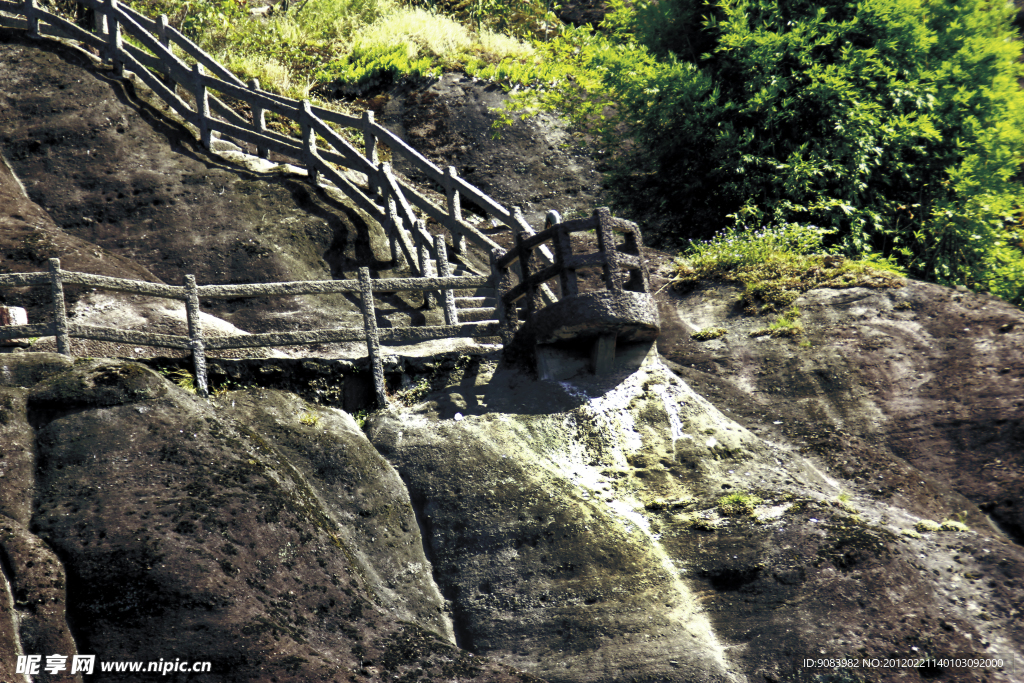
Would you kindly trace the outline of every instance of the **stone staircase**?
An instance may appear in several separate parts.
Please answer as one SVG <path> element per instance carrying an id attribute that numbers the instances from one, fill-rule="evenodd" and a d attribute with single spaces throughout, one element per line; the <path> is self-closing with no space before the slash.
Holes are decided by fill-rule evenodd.
<path id="1" fill-rule="evenodd" d="M 482 322 L 497 321 L 496 310 L 497 299 L 493 283 L 475 289 L 467 290 L 456 290 L 454 293 L 459 322 Z M 460 263 L 456 258 L 451 263 L 453 276 L 469 276 L 477 274 Z M 433 271 L 438 273 L 436 262 L 432 262 Z"/>
<path id="2" fill-rule="evenodd" d="M 471 290 L 456 290 L 454 293 L 459 322 L 497 322 L 497 317 L 496 313 L 497 297 L 493 281 L 487 285 Z M 452 276 L 470 276 L 479 274 L 479 270 L 475 270 L 463 262 L 469 259 L 461 258 L 454 254 L 450 254 L 450 267 Z M 480 230 L 485 234 L 492 236 L 511 231 L 505 225 L 485 223 L 487 227 Z M 440 272 L 436 260 L 431 260 L 430 265 L 435 274 Z"/>
<path id="3" fill-rule="evenodd" d="M 496 300 L 492 289 L 490 294 L 482 296 L 456 296 L 455 301 L 458 312 L 459 322 L 482 322 L 497 321 L 496 310 Z"/>

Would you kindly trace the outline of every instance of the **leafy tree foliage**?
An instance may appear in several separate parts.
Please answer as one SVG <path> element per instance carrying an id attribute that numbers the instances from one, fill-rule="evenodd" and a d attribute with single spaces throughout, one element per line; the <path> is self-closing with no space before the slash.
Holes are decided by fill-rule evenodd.
<path id="1" fill-rule="evenodd" d="M 827 233 L 827 246 L 851 256 L 881 255 L 892 259 L 917 276 L 943 283 L 962 283 L 1024 303 L 1024 201 L 1021 168 L 1024 145 L 1024 94 L 1021 90 L 1020 44 L 1011 24 L 1012 8 L 1001 0 L 681 0 L 616 0 L 600 35 L 568 30 L 545 46 L 545 62 L 563 65 L 559 73 L 538 69 L 532 90 L 515 96 L 516 108 L 561 108 L 600 137 L 613 154 L 611 178 L 620 202 L 650 227 L 664 245 L 709 236 L 723 229 L 814 227 Z"/>

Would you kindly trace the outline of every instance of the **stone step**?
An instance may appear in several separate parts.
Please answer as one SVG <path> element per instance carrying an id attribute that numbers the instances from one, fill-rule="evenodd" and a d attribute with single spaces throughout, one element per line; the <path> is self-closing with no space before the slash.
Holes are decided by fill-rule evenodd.
<path id="1" fill-rule="evenodd" d="M 476 274 L 465 268 L 462 264 L 450 262 L 449 263 L 452 276 L 467 276 L 474 275 Z M 437 277 L 439 273 L 439 267 L 436 260 L 430 258 L 429 262 L 434 273 Z"/>
<path id="2" fill-rule="evenodd" d="M 492 296 L 465 296 L 461 297 L 457 296 L 455 298 L 456 306 L 460 308 L 489 308 L 493 310 L 496 305 L 496 299 Z"/>
<path id="3" fill-rule="evenodd" d="M 496 320 L 494 308 L 461 308 L 456 310 L 460 322 L 479 322 Z"/>

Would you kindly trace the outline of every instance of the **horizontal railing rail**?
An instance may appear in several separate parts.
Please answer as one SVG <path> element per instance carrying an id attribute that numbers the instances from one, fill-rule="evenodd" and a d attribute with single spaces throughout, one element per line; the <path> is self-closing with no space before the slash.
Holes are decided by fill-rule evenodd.
<path id="1" fill-rule="evenodd" d="M 489 283 L 489 275 L 452 276 L 442 236 L 435 236 L 435 250 L 439 255 L 439 277 L 377 279 L 371 277 L 368 268 L 360 268 L 358 279 L 198 286 L 193 275 L 186 275 L 183 286 L 176 286 L 62 270 L 59 259 L 50 259 L 47 272 L 0 275 L 0 288 L 51 286 L 53 322 L 0 327 L 0 339 L 55 337 L 58 352 L 70 356 L 70 339 L 75 338 L 191 351 L 197 387 L 200 394 L 207 395 L 206 351 L 242 348 L 276 347 L 290 345 L 362 341 L 366 343 L 374 380 L 377 402 L 386 406 L 386 398 L 380 343 L 414 343 L 433 339 L 497 337 L 500 333 L 497 321 L 460 322 L 454 299 L 455 290 L 475 289 Z M 232 335 L 209 335 L 204 333 L 200 313 L 200 300 L 243 297 L 359 293 L 363 327 Z M 70 322 L 67 317 L 64 293 L 64 285 L 77 285 L 112 291 L 185 301 L 188 335 L 169 335 Z M 377 329 L 374 293 L 423 291 L 427 296 L 439 291 L 443 299 L 444 325 Z"/>

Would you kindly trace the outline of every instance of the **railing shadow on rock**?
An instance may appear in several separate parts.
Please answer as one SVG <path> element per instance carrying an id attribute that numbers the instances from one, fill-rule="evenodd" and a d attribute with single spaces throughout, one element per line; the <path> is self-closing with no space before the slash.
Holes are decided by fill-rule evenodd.
<path id="1" fill-rule="evenodd" d="M 652 341 L 660 331 L 659 315 L 650 293 L 649 273 L 642 255 L 642 236 L 636 225 L 628 221 L 613 218 L 607 208 L 599 208 L 590 218 L 561 222 L 557 212 L 549 212 L 546 230 L 531 236 L 516 235 L 516 246 L 507 251 L 500 249 L 492 250 L 491 261 L 497 292 L 497 316 L 507 351 L 525 350 L 536 357 L 540 376 L 548 375 L 542 358 L 537 352 L 541 347 L 566 343 L 576 346 L 592 340 L 591 368 L 596 375 L 607 375 L 613 367 L 617 341 Z M 604 290 L 580 293 L 577 271 L 586 268 L 601 268 Z M 575 233 L 596 230 L 597 252 L 574 254 L 571 236 Z M 556 277 L 559 283 L 560 299 L 545 306 L 540 295 L 540 286 Z M 555 254 L 552 264 L 537 266 L 534 251 L 550 240 Z M 520 282 L 510 268 L 518 261 L 521 272 Z M 624 236 L 623 244 L 617 244 L 616 233 Z M 525 319 L 520 320 L 520 300 Z"/>
<path id="2" fill-rule="evenodd" d="M 431 276 L 432 261 L 437 259 L 434 242 L 413 207 L 448 230 L 456 257 L 465 260 L 468 269 L 483 275 L 487 265 L 474 266 L 468 259 L 467 240 L 487 253 L 500 246 L 463 218 L 461 202 L 465 198 L 515 234 L 535 234 L 518 207 L 507 208 L 459 176 L 453 165 L 442 170 L 396 135 L 376 123 L 372 110 L 357 118 L 261 90 L 256 79 L 246 84 L 169 23 L 165 14 L 155 21 L 114 0 L 73 0 L 94 13 L 92 31 L 40 8 L 36 0 L 17 2 L 0 0 L 0 26 L 25 29 L 34 37 L 55 37 L 73 41 L 97 50 L 118 77 L 127 78 L 126 72 L 133 74 L 196 131 L 203 146 L 212 150 L 219 135 L 252 145 L 263 159 L 273 152 L 298 161 L 315 187 L 326 182 L 349 198 L 359 208 L 383 226 L 389 238 L 393 261 L 406 264 L 416 275 Z M 440 207 L 413 186 L 396 178 L 389 164 L 378 162 L 378 144 L 383 143 L 444 190 L 446 204 Z M 296 123 L 303 133 L 299 139 L 267 129 L 267 113 Z M 364 150 L 360 152 L 331 125 L 361 132 Z M 217 95 L 246 103 L 253 118 L 249 122 Z M 174 53 L 176 49 L 194 62 L 191 67 Z M 358 187 L 347 171 L 364 180 Z M 550 263 L 552 254 L 541 250 Z M 183 99 L 178 90 L 190 94 Z M 128 35 L 136 45 L 124 40 Z"/>
<path id="3" fill-rule="evenodd" d="M 435 248 L 439 256 L 440 277 L 374 279 L 366 267 L 359 269 L 359 279 L 227 285 L 197 285 L 194 275 L 185 275 L 183 287 L 61 270 L 59 259 L 50 259 L 48 272 L 0 275 L 0 288 L 50 286 L 54 320 L 48 323 L 0 325 L 0 339 L 11 339 L 54 336 L 58 353 L 71 356 L 70 339 L 75 338 L 189 351 L 192 357 L 197 390 L 200 395 L 208 395 L 206 356 L 208 350 L 269 347 L 306 344 L 365 341 L 367 348 L 378 406 L 387 406 L 380 343 L 414 343 L 428 340 L 465 337 L 488 338 L 500 335 L 497 321 L 459 322 L 453 291 L 481 287 L 487 283 L 489 276 L 452 276 L 442 236 L 435 236 Z M 204 334 L 200 311 L 200 299 L 345 293 L 358 293 L 364 328 L 319 329 L 294 332 L 209 336 Z M 68 319 L 64 293 L 64 285 L 79 285 L 113 291 L 184 301 L 188 336 L 161 334 L 74 323 Z M 440 292 L 443 300 L 444 325 L 386 328 L 377 328 L 374 292 Z"/>

